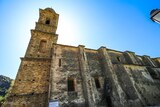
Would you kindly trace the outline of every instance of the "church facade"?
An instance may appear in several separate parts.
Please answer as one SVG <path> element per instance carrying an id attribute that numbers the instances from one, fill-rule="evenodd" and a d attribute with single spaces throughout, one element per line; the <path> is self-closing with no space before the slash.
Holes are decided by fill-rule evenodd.
<path id="1" fill-rule="evenodd" d="M 47 8 L 45 9 L 40 9 L 40 16 L 38 21 L 34 30 L 31 30 L 31 37 L 25 56 L 21 58 L 21 62 L 15 81 L 14 85 L 11 90 L 5 102 L 2 107 L 69 107 L 135 107 L 156 106 L 160 105 L 160 58 L 151 58 L 145 55 L 141 56 L 137 55 L 133 52 L 128 51 L 122 52 L 115 50 L 109 49 L 105 47 L 101 47 L 97 50 L 93 49 L 89 49 L 82 45 L 76 46 L 72 46 L 57 44 L 58 34 L 55 33 L 57 28 L 59 15 L 51 8 Z"/>

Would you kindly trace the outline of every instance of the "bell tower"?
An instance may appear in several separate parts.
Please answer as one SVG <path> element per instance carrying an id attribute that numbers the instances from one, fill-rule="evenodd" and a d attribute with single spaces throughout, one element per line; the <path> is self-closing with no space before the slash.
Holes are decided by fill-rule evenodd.
<path id="1" fill-rule="evenodd" d="M 43 32 L 55 34 L 57 29 L 58 22 L 58 18 L 59 16 L 54 10 L 50 8 L 47 8 L 43 10 L 41 9 L 40 8 L 39 17 L 40 15 L 38 22 L 36 24 L 36 30 L 42 31 Z"/>
<path id="2" fill-rule="evenodd" d="M 52 44 L 55 43 L 57 43 L 58 35 L 56 33 L 58 22 L 59 15 L 52 9 L 51 8 L 47 8 L 43 10 L 41 8 L 39 11 L 39 19 L 37 23 L 36 21 L 36 25 L 35 30 L 31 30 L 31 33 L 32 37 L 31 37 L 29 45 L 27 50 L 26 53 L 25 57 L 43 58 L 50 58 Z"/>
<path id="3" fill-rule="evenodd" d="M 48 105 L 49 88 L 50 76 L 51 55 L 51 52 L 53 43 L 57 43 L 58 36 L 56 33 L 58 23 L 58 19 L 59 15 L 52 9 L 51 8 L 48 8 L 44 9 L 40 9 L 39 12 L 39 19 L 37 23 L 36 21 L 36 26 L 34 30 L 31 30 L 31 37 L 25 56 L 21 59 L 21 63 L 13 86 L 10 93 L 2 107 L 30 107 L 47 107 Z"/>

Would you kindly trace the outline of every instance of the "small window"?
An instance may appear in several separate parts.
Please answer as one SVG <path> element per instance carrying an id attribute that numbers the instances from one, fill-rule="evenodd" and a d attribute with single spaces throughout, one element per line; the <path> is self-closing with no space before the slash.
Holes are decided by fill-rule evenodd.
<path id="1" fill-rule="evenodd" d="M 34 92 L 32 92 L 31 95 L 34 95 Z"/>
<path id="2" fill-rule="evenodd" d="M 75 87 L 74 80 L 73 78 L 68 78 L 68 92 L 73 91 L 75 91 Z"/>
<path id="3" fill-rule="evenodd" d="M 120 57 L 117 57 L 117 60 L 120 62 L 121 61 Z"/>
<path id="4" fill-rule="evenodd" d="M 45 23 L 46 24 L 50 25 L 48 24 L 50 24 L 50 20 L 48 18 Z"/>
<path id="5" fill-rule="evenodd" d="M 43 40 L 41 40 L 40 43 L 39 48 L 39 52 L 44 52 L 45 48 L 46 50 L 46 45 L 47 41 Z"/>
<path id="6" fill-rule="evenodd" d="M 59 59 L 59 67 L 61 67 L 61 59 Z"/>
<path id="7" fill-rule="evenodd" d="M 83 58 L 85 61 L 85 53 L 83 53 Z"/>
<path id="8" fill-rule="evenodd" d="M 101 88 L 99 80 L 96 76 L 94 79 L 95 79 L 95 84 L 97 89 Z"/>

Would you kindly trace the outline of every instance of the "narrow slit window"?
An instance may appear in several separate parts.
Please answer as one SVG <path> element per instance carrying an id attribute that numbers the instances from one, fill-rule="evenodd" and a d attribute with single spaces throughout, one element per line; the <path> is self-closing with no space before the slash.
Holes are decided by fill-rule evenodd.
<path id="1" fill-rule="evenodd" d="M 39 52 L 44 52 L 44 49 L 45 51 L 47 41 L 43 40 L 41 40 L 40 43 L 39 48 Z"/>
<path id="2" fill-rule="evenodd" d="M 85 61 L 85 53 L 83 53 L 83 58 Z"/>
<path id="3" fill-rule="evenodd" d="M 97 89 L 101 88 L 100 83 L 98 78 L 97 77 L 93 79 L 95 79 L 95 84 Z"/>
<path id="4" fill-rule="evenodd" d="M 61 62 L 62 62 L 60 58 L 59 60 L 59 67 L 61 67 Z"/>
<path id="5" fill-rule="evenodd" d="M 75 91 L 75 86 L 74 79 L 72 78 L 68 78 L 68 92 L 73 91 Z"/>
<path id="6" fill-rule="evenodd" d="M 50 24 L 50 20 L 48 18 L 45 23 L 46 24 L 50 25 L 48 24 Z"/>

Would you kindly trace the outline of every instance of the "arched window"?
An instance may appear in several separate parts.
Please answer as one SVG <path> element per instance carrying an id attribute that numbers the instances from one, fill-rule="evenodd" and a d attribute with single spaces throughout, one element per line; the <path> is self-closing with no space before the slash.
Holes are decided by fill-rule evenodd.
<path id="1" fill-rule="evenodd" d="M 44 49 L 45 51 L 47 41 L 43 40 L 41 40 L 40 43 L 39 48 L 39 52 L 44 52 Z"/>
<path id="2" fill-rule="evenodd" d="M 50 25 L 48 24 L 50 24 L 50 20 L 48 18 L 45 23 L 46 24 Z"/>

